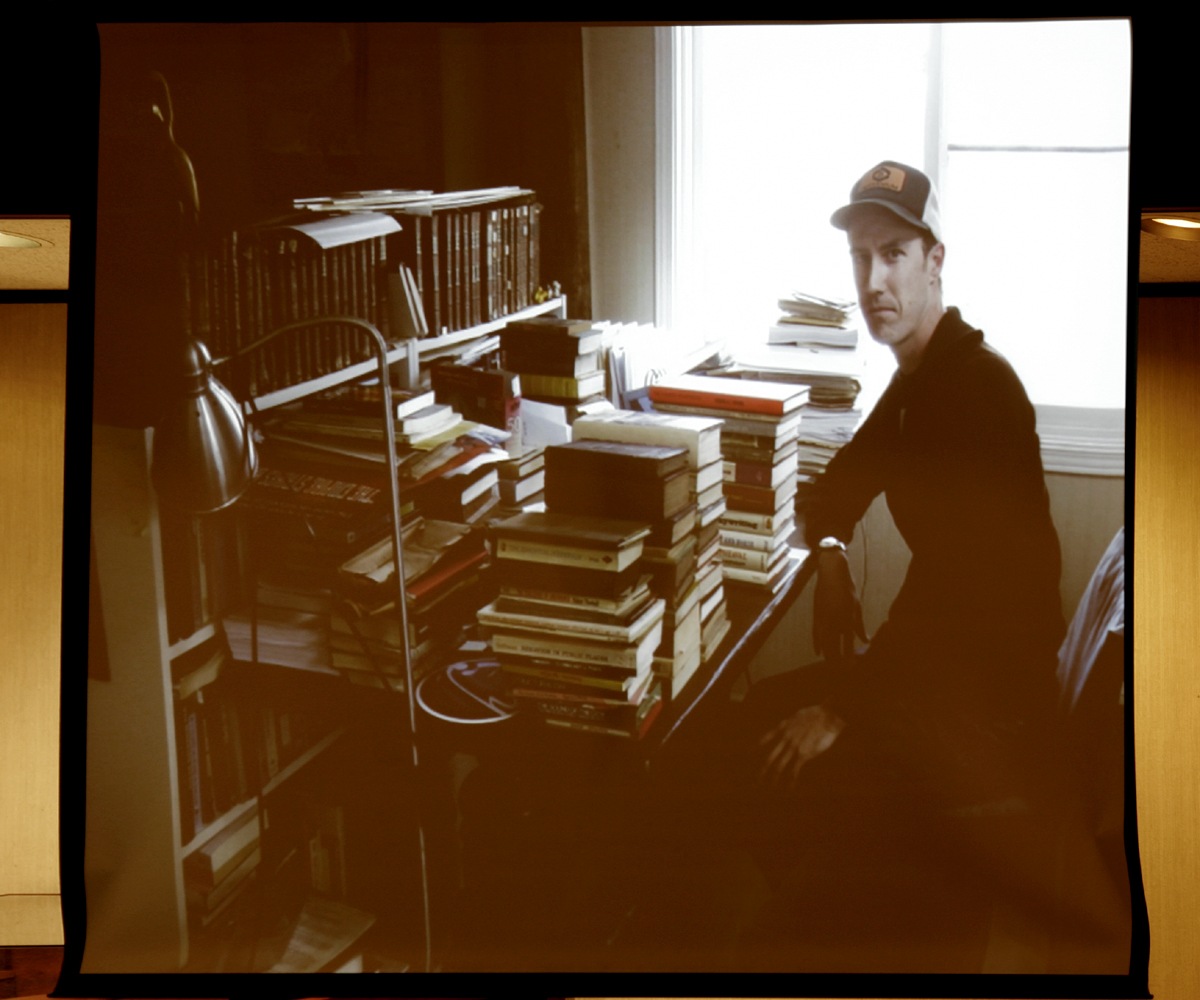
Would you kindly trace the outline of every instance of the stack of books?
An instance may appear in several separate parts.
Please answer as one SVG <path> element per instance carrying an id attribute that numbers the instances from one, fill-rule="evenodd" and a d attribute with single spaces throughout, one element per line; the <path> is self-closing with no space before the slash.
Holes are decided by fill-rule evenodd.
<path id="1" fill-rule="evenodd" d="M 380 463 L 384 452 L 383 427 L 378 383 L 349 385 L 310 397 L 298 406 L 280 408 L 272 417 L 268 429 L 273 440 L 301 449 L 333 456 L 333 460 L 345 463 Z M 437 402 L 434 392 L 393 390 L 394 432 L 398 462 L 415 461 L 424 454 L 468 432 L 474 425 L 450 405 Z"/>
<path id="2" fill-rule="evenodd" d="M 496 467 L 499 478 L 500 506 L 497 513 L 508 516 L 545 502 L 545 465 L 544 448 L 534 448 L 518 457 L 498 463 Z"/>
<path id="3" fill-rule="evenodd" d="M 798 447 L 797 490 L 795 509 L 797 520 L 802 518 L 814 483 L 838 449 L 852 438 L 863 413 L 856 405 L 866 371 L 866 359 L 861 352 L 848 352 L 801 347 L 764 345 L 744 352 L 734 371 L 740 378 L 779 382 L 808 386 L 808 400 L 802 408 L 797 443 Z"/>
<path id="4" fill-rule="evenodd" d="M 807 387 L 758 381 L 685 375 L 652 386 L 649 394 L 657 409 L 719 417 L 724 421 L 721 436 L 726 511 L 719 520 L 724 580 L 777 590 L 788 570 L 788 541 L 794 529 L 794 502 L 797 489 L 797 442 L 802 408 L 808 397 Z"/>
<path id="5" fill-rule="evenodd" d="M 500 502 L 498 462 L 506 458 L 505 453 L 489 450 L 449 469 L 427 482 L 411 489 L 418 510 L 424 517 L 470 525 L 483 522 Z"/>
<path id="6" fill-rule="evenodd" d="M 768 343 L 824 348 L 853 348 L 857 346 L 857 330 L 848 325 L 848 317 L 854 303 L 826 299 L 800 292 L 794 292 L 791 296 L 780 299 L 778 305 L 782 314 L 768 330 Z"/>
<path id="7" fill-rule="evenodd" d="M 605 398 L 606 378 L 602 354 L 603 332 L 595 327 L 591 320 L 569 319 L 543 316 L 508 324 L 501 332 L 501 351 L 504 370 L 520 374 L 521 394 L 537 401 L 573 408 Z"/>
<path id="8" fill-rule="evenodd" d="M 465 419 L 515 433 L 518 427 L 522 386 L 520 376 L 513 372 L 453 363 L 440 363 L 429 366 L 430 382 L 437 402 L 451 406 L 463 414 Z"/>
<path id="9" fill-rule="evenodd" d="M 652 670 L 653 652 L 661 644 L 665 602 L 652 594 L 640 561 L 649 526 L 637 522 L 541 512 L 525 512 L 492 524 L 498 597 L 478 611 L 478 622 L 491 632 L 491 645 L 512 685 L 512 695 L 524 709 L 554 727 L 607 734 L 628 739 L 641 739 L 662 709 L 662 692 Z"/>
<path id="10" fill-rule="evenodd" d="M 189 907 L 199 918 L 202 926 L 210 924 L 250 882 L 261 860 L 261 834 L 259 813 L 256 801 L 252 801 L 246 810 L 235 815 L 230 823 L 186 857 L 182 865 L 186 899 Z"/>
<path id="11" fill-rule="evenodd" d="M 403 538 L 408 637 L 414 677 L 417 681 L 443 659 L 442 654 L 455 646 L 486 593 L 485 571 L 488 563 L 484 532 L 461 524 L 418 517 L 404 528 Z M 404 673 L 403 646 L 399 617 L 395 610 L 396 597 L 395 564 L 392 540 L 387 537 L 344 563 L 338 571 L 337 594 L 341 601 L 330 618 L 331 665 L 364 683 L 373 675 L 373 685 L 400 688 Z"/>
<path id="12" fill-rule="evenodd" d="M 405 667 L 399 615 L 396 605 L 395 567 L 391 537 L 387 535 L 366 545 L 354 546 L 349 557 L 314 578 L 261 565 L 256 604 L 225 615 L 224 628 L 234 658 L 319 673 L 344 675 L 353 683 L 404 691 Z M 416 517 L 403 524 L 409 644 L 415 677 L 419 678 L 436 663 L 441 652 L 458 642 L 474 611 L 485 598 L 487 555 L 484 533 L 465 525 Z"/>
<path id="13" fill-rule="evenodd" d="M 721 424 L 717 419 L 697 416 L 627 411 L 614 411 L 577 418 L 572 428 L 576 441 L 616 442 L 685 448 L 688 505 L 682 518 L 647 542 L 647 566 L 658 568 L 654 576 L 659 595 L 667 602 L 663 645 L 656 653 L 655 666 L 668 697 L 675 698 L 699 668 L 717 650 L 729 630 L 725 606 L 718 521 L 726 509 L 722 483 Z M 700 637 L 698 648 L 691 644 L 690 637 L 698 627 Z M 690 530 L 683 530 L 688 520 L 694 521 Z M 692 565 L 690 581 L 687 567 Z"/>
<path id="14" fill-rule="evenodd" d="M 483 439 L 483 428 L 465 419 L 449 404 L 436 401 L 436 392 L 393 390 L 398 477 L 404 504 L 429 517 L 472 524 L 487 516 L 499 501 L 498 479 L 493 464 L 508 455 Z M 301 465 L 313 462 L 380 476 L 386 459 L 377 383 L 344 386 L 306 401 L 301 408 L 287 409 L 275 416 L 268 427 L 273 452 Z"/>

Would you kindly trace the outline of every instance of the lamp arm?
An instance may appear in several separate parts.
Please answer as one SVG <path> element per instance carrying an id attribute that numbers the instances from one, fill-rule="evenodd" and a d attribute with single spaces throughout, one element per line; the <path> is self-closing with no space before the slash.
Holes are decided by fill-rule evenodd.
<path id="1" fill-rule="evenodd" d="M 388 350 L 386 341 L 378 329 L 368 321 L 348 316 L 330 316 L 297 321 L 277 328 L 231 354 L 213 362 L 214 366 L 247 356 L 282 335 L 310 327 L 337 324 L 356 326 L 369 335 L 378 365 L 384 418 L 384 431 L 391 510 L 399 609 L 405 668 L 406 689 L 409 711 L 410 731 L 413 735 L 413 764 L 417 765 L 416 732 L 416 700 L 408 629 L 406 591 L 403 558 L 399 490 L 396 476 L 395 419 L 387 357 Z"/>
<path id="2" fill-rule="evenodd" d="M 395 419 L 387 357 L 387 344 L 379 330 L 368 321 L 348 316 L 333 316 L 301 320 L 279 327 L 213 364 L 222 364 L 258 350 L 281 335 L 314 326 L 327 326 L 331 324 L 344 324 L 358 327 L 369 335 L 378 365 L 384 420 L 387 472 L 392 519 L 392 538 L 395 558 L 398 602 L 404 658 L 413 768 L 418 769 L 418 753 L 416 735 L 416 695 L 409 637 L 398 481 L 396 474 Z M 432 968 L 430 904 L 423 824 L 417 820 L 422 884 L 426 972 Z"/>

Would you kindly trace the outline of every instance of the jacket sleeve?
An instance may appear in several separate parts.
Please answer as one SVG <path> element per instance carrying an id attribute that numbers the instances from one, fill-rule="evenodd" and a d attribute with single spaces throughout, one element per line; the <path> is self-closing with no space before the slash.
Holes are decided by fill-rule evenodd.
<path id="1" fill-rule="evenodd" d="M 894 380 L 852 438 L 837 452 L 814 483 L 805 515 L 805 543 L 811 550 L 823 537 L 834 536 L 847 543 L 851 540 L 855 527 L 875 497 L 882 492 L 886 481 L 885 466 L 891 451 L 887 442 L 894 433 L 897 416 L 896 385 Z"/>

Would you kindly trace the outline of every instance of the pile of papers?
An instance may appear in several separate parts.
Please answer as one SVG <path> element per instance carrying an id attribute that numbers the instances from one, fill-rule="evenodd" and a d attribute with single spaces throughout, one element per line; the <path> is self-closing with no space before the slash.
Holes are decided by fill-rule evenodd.
<path id="1" fill-rule="evenodd" d="M 827 299 L 801 292 L 793 292 L 791 296 L 778 300 L 781 316 L 768 330 L 768 344 L 787 344 L 828 348 L 854 348 L 857 344 L 857 330 L 848 325 L 849 314 L 854 308 L 854 303 Z"/>

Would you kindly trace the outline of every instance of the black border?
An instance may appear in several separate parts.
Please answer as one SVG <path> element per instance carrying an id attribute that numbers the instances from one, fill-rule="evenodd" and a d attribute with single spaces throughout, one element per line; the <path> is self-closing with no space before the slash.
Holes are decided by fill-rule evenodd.
<path id="1" fill-rule="evenodd" d="M 32 164 L 15 186 L 9 178 L 2 196 L 13 214 L 68 213 L 73 221 L 68 331 L 68 429 L 65 474 L 61 811 L 62 890 L 66 953 L 63 977 L 54 995 L 288 997 L 307 995 L 348 996 L 347 990 L 409 995 L 426 986 L 434 993 L 476 992 L 485 984 L 540 993 L 558 990 L 610 995 L 752 996 L 809 995 L 839 996 L 1118 997 L 1147 996 L 1149 937 L 1135 839 L 1130 839 L 1135 921 L 1133 972 L 1129 977 L 989 976 L 945 977 L 762 977 L 550 974 L 500 977 L 441 974 L 435 982 L 422 975 L 376 977 L 369 981 L 343 976 L 294 977 L 167 975 L 79 975 L 87 908 L 83 892 L 85 699 L 78 694 L 86 648 L 82 624 L 87 618 L 87 530 L 90 477 L 91 361 L 94 274 L 96 144 L 100 45 L 94 24 L 60 20 L 32 30 L 65 54 L 75 85 L 71 95 L 25 95 L 29 112 L 12 131 L 38 137 L 26 148 L 40 148 L 61 164 L 58 170 Z M 1187 80 L 1183 66 L 1174 67 L 1151 50 L 1152 39 L 1164 30 L 1180 36 L 1180 19 L 1137 16 L 1133 22 L 1134 112 L 1132 147 L 1127 415 L 1126 524 L 1132 526 L 1138 296 L 1143 295 L 1195 295 L 1200 285 L 1137 285 L 1139 204 L 1184 204 L 1196 197 L 1189 157 L 1174 154 L 1169 136 L 1157 126 L 1171 118 L 1171 109 L 1155 106 L 1161 92 L 1165 105 Z M 64 301 L 55 293 L 6 293 L 0 301 Z M 1136 838 L 1135 800 L 1127 798 L 1127 833 Z M 1132 572 L 1127 571 L 1127 603 L 1133 615 Z M 1132 739 L 1127 743 L 1127 766 L 1132 793 Z M 28 80 L 41 76 L 30 52 Z M 1126 701 L 1127 725 L 1132 726 L 1132 698 Z M 1127 532 L 1127 552 L 1133 557 L 1133 532 Z M 1127 630 L 1127 654 L 1131 653 L 1132 628 Z"/>

